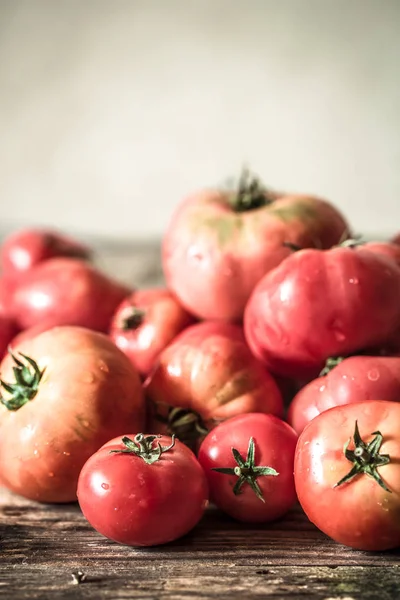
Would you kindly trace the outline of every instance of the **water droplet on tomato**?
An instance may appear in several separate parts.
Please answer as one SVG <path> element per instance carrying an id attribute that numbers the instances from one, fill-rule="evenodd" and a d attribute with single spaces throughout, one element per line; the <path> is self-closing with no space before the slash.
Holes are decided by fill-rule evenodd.
<path id="1" fill-rule="evenodd" d="M 48 475 L 50 477 L 54 477 L 54 473 L 53 472 L 49 472 Z"/>
<path id="2" fill-rule="evenodd" d="M 109 371 L 109 368 L 107 364 L 102 360 L 100 360 L 98 364 L 100 370 L 106 373 L 110 372 Z"/>
<path id="3" fill-rule="evenodd" d="M 33 453 L 33 454 L 36 458 L 40 458 L 40 454 L 38 450 L 36 448 Z"/>
<path id="4" fill-rule="evenodd" d="M 359 279 L 357 278 L 350 278 L 349 281 L 350 284 L 354 284 L 355 285 L 359 284 Z"/>
<path id="5" fill-rule="evenodd" d="M 101 485 L 101 486 L 104 490 L 108 490 L 110 486 L 109 485 L 108 483 L 103 482 Z M 114 510 L 116 510 L 115 508 Z"/>
<path id="6" fill-rule="evenodd" d="M 321 385 L 319 389 L 320 392 L 323 392 L 324 391 L 326 387 L 325 385 Z"/>
<path id="7" fill-rule="evenodd" d="M 376 369 L 370 369 L 372 370 L 368 371 L 367 376 L 370 381 L 375 381 L 379 380 L 380 376 L 380 374 L 378 370 Z"/>
<path id="8" fill-rule="evenodd" d="M 63 451 L 63 454 L 66 456 L 70 456 L 70 453 L 65 451 Z"/>

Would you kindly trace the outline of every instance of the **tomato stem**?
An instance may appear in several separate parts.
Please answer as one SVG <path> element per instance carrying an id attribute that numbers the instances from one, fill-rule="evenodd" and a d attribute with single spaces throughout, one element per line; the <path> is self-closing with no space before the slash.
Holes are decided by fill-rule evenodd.
<path id="1" fill-rule="evenodd" d="M 371 433 L 375 436 L 367 445 L 362 439 L 359 432 L 357 420 L 355 423 L 355 429 L 353 437 L 354 443 L 354 450 L 349 450 L 351 438 L 345 443 L 344 452 L 345 456 L 353 465 L 350 471 L 338 482 L 333 487 L 337 487 L 352 480 L 358 475 L 365 474 L 371 477 L 387 492 L 391 492 L 382 479 L 376 469 L 390 463 L 390 456 L 387 454 L 379 454 L 380 449 L 383 442 L 383 435 L 378 431 Z"/>
<path id="2" fill-rule="evenodd" d="M 324 367 L 319 374 L 319 378 L 325 376 L 337 366 L 346 358 L 344 357 L 331 357 L 327 359 Z"/>
<path id="3" fill-rule="evenodd" d="M 232 208 L 236 212 L 243 212 L 252 210 L 271 204 L 274 199 L 269 198 L 265 189 L 258 178 L 251 174 L 248 168 L 243 168 L 241 175 L 239 179 L 238 188 L 231 201 Z"/>
<path id="4" fill-rule="evenodd" d="M 168 407 L 166 416 L 157 410 L 164 403 L 152 403 L 155 418 L 167 426 L 167 430 L 170 435 L 174 434 L 181 441 L 190 447 L 192 447 L 194 442 L 207 434 L 209 430 L 201 417 L 197 412 L 188 410 L 180 407 Z"/>
<path id="5" fill-rule="evenodd" d="M 138 329 L 142 324 L 144 320 L 146 314 L 145 310 L 134 306 L 128 306 L 121 312 L 119 324 L 120 327 L 123 331 L 134 330 Z"/>
<path id="6" fill-rule="evenodd" d="M 212 468 L 212 470 L 223 474 L 238 476 L 238 479 L 233 488 L 233 492 L 236 496 L 242 493 L 242 488 L 245 483 L 249 485 L 259 499 L 263 502 L 265 502 L 262 492 L 256 480 L 260 476 L 278 476 L 279 474 L 276 470 L 271 467 L 265 466 L 255 466 L 255 446 L 253 437 L 251 437 L 249 441 L 246 459 L 242 457 L 238 450 L 232 447 L 232 453 L 237 465 L 233 468 Z"/>
<path id="7" fill-rule="evenodd" d="M 145 463 L 150 465 L 156 462 L 160 459 L 162 454 L 173 448 L 175 444 L 175 437 L 173 434 L 171 444 L 168 446 L 162 446 L 159 442 L 153 443 L 162 436 L 158 435 L 146 435 L 140 433 L 135 436 L 133 440 L 126 436 L 122 437 L 122 443 L 127 447 L 121 450 L 111 450 L 110 453 L 123 453 L 134 454 L 143 459 Z"/>
<path id="8" fill-rule="evenodd" d="M 17 353 L 25 362 L 17 358 L 12 352 L 10 347 L 8 351 L 16 366 L 13 367 L 15 382 L 11 383 L 7 383 L 0 378 L 0 386 L 11 396 L 7 399 L 0 393 L 0 402 L 9 410 L 16 411 L 35 397 L 38 391 L 40 382 L 44 373 L 44 368 L 41 372 L 37 363 L 30 357 L 21 353 Z"/>

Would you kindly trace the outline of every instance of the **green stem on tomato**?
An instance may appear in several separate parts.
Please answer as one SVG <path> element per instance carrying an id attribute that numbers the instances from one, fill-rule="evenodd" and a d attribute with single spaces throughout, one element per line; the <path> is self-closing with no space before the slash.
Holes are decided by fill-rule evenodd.
<path id="1" fill-rule="evenodd" d="M 44 369 L 41 371 L 36 361 L 30 357 L 22 353 L 18 353 L 23 360 L 18 359 L 9 347 L 8 351 L 15 364 L 13 369 L 15 381 L 9 384 L 0 378 L 0 389 L 3 388 L 7 393 L 6 399 L 1 393 L 0 401 L 8 410 L 13 411 L 17 410 L 30 401 L 35 397 L 38 391 L 40 383 L 44 373 Z"/>

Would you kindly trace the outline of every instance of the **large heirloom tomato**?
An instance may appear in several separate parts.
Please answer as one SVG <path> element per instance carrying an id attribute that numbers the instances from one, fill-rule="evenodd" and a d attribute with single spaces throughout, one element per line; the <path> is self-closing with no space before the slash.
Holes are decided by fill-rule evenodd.
<path id="1" fill-rule="evenodd" d="M 319 373 L 328 357 L 349 355 L 363 349 L 378 346 L 385 343 L 400 324 L 400 269 L 391 258 L 357 247 L 338 247 L 325 251 L 307 249 L 296 252 L 261 280 L 255 289 L 246 308 L 244 323 L 246 338 L 254 354 L 262 360 L 271 371 L 284 376 L 302 378 L 311 373 Z"/>
<path id="2" fill-rule="evenodd" d="M 400 247 L 397 243 L 383 242 L 371 242 L 366 243 L 362 246 L 364 250 L 368 250 L 370 251 L 379 253 L 391 258 L 400 266 Z"/>
<path id="3" fill-rule="evenodd" d="M 360 550 L 379 551 L 400 547 L 400 403 L 387 401 L 369 401 L 335 407 L 319 415 L 305 428 L 298 441 L 295 458 L 295 481 L 298 498 L 309 519 L 326 534 L 338 542 Z"/>
<path id="4" fill-rule="evenodd" d="M 85 262 L 67 258 L 54 258 L 41 263 L 27 273 L 15 291 L 13 299 L 15 317 L 21 328 L 27 328 L 45 322 L 49 322 L 59 325 L 76 325 L 104 332 L 108 331 L 109 325 L 116 308 L 120 303 L 130 292 L 129 288 L 108 277 L 92 266 Z"/>
<path id="5" fill-rule="evenodd" d="M 281 195 L 264 190 L 255 179 L 248 181 L 244 176 L 237 191 L 205 190 L 188 198 L 179 206 L 172 219 L 163 241 L 163 267 L 168 286 L 190 312 L 203 319 L 216 319 L 238 321 L 242 318 L 245 305 L 254 287 L 262 277 L 290 254 L 290 250 L 285 244 L 289 243 L 301 247 L 329 248 L 348 235 L 348 227 L 342 215 L 329 203 L 318 198 L 304 195 Z"/>
<path id="6" fill-rule="evenodd" d="M 308 422 L 324 411 L 335 406 L 368 400 L 384 399 L 392 401 L 400 401 L 400 357 L 370 356 L 354 356 L 344 359 L 331 359 L 326 370 L 326 374 L 309 383 L 299 391 L 293 399 L 289 407 L 288 420 L 297 433 L 301 433 Z"/>
<path id="7" fill-rule="evenodd" d="M 221 423 L 207 435 L 200 447 L 198 455 L 199 462 L 203 467 L 209 484 L 212 501 L 222 510 L 234 518 L 246 522 L 262 522 L 273 521 L 286 513 L 296 500 L 293 472 L 294 456 L 297 439 L 295 432 L 288 424 L 271 415 L 253 413 L 238 416 Z"/>
<path id="8" fill-rule="evenodd" d="M 81 259 L 86 259 L 90 258 L 91 252 L 87 246 L 54 230 L 36 229 L 24 229 L 19 230 L 7 237 L 2 246 L 1 251 L 1 263 L 3 275 L 6 278 L 15 281 L 21 280 L 29 270 L 39 263 L 50 258 L 61 256 L 71 257 Z"/>
<path id="9" fill-rule="evenodd" d="M 120 304 L 111 322 L 110 335 L 116 344 L 129 358 L 142 375 L 148 375 L 160 353 L 181 331 L 194 322 L 193 318 L 180 304 L 171 292 L 164 288 L 136 290 Z"/>
<path id="10" fill-rule="evenodd" d="M 262 363 L 253 357 L 245 342 L 241 329 L 237 326 L 220 322 L 205 322 L 193 325 L 185 330 L 161 353 L 156 366 L 145 383 L 145 391 L 150 409 L 148 431 L 176 433 L 181 440 L 188 441 L 200 436 L 219 422 L 242 413 L 253 412 L 271 413 L 281 416 L 283 409 L 282 397 L 277 385 Z"/>
<path id="11" fill-rule="evenodd" d="M 151 546 L 168 543 L 186 534 L 198 523 L 208 503 L 208 488 L 206 478 L 202 469 L 191 450 L 177 440 L 164 436 L 132 434 L 109 441 L 89 459 L 83 468 L 78 481 L 78 500 L 83 513 L 92 526 L 101 534 L 119 543 L 136 546 Z"/>
<path id="12" fill-rule="evenodd" d="M 139 376 L 127 357 L 103 334 L 76 327 L 58 327 L 22 342 L 13 355 L 8 355 L 1 364 L 0 441 L 0 480 L 10 489 L 28 498 L 44 502 L 67 502 L 76 500 L 76 488 L 79 472 L 85 462 L 98 448 L 112 437 L 124 433 L 126 429 L 139 430 L 143 427 L 143 398 Z"/>

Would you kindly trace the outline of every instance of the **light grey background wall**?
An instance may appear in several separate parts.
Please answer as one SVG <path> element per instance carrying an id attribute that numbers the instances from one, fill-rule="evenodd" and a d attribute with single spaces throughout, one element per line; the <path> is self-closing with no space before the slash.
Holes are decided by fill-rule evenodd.
<path id="1" fill-rule="evenodd" d="M 75 232 L 131 238 L 159 236 L 176 204 L 186 193 L 198 187 L 224 181 L 225 177 L 237 173 L 245 160 L 272 186 L 319 193 L 333 200 L 344 210 L 358 231 L 386 234 L 400 228 L 400 0 L 0 0 L 0 228 L 30 223 L 55 224 Z"/>

